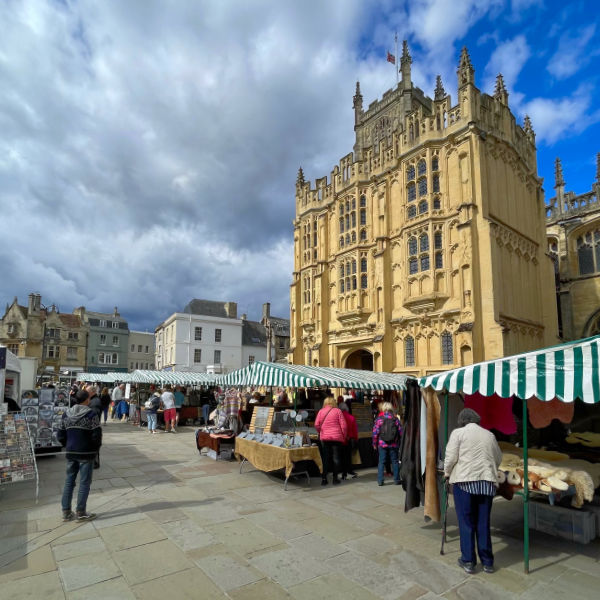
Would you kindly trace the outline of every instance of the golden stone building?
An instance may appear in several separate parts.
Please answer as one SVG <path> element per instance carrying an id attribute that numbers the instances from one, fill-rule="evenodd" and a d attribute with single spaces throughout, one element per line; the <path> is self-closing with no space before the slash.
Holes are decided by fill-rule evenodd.
<path id="1" fill-rule="evenodd" d="M 521 128 L 508 107 L 508 93 L 499 74 L 493 96 L 481 93 L 475 85 L 474 72 L 467 50 L 463 49 L 458 70 L 458 101 L 454 106 L 438 78 L 433 100 L 411 84 L 411 59 L 405 42 L 401 59 L 402 81 L 365 109 L 358 82 L 354 101 L 356 139 L 353 152 L 342 158 L 329 177 L 322 177 L 313 188 L 300 169 L 296 185 L 295 251 L 291 303 L 290 362 L 424 374 L 549 345 L 557 341 L 557 321 L 552 262 L 547 252 L 543 190 L 537 172 L 535 136 L 528 117 Z"/>
<path id="2" fill-rule="evenodd" d="M 550 200 L 547 210 L 547 225 L 548 247 L 551 257 L 554 259 L 560 336 L 567 341 L 600 334 L 600 152 L 597 156 L 596 179 L 590 191 L 580 195 L 565 191 L 565 184 L 560 159 L 556 158 L 555 169 L 555 184 L 556 196 Z"/>

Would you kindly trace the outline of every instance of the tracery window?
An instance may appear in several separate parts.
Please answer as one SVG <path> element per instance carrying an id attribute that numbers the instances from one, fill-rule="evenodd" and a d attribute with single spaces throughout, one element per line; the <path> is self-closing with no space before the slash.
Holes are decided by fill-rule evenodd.
<path id="1" fill-rule="evenodd" d="M 367 271 L 367 261 L 366 257 L 362 257 L 364 258 L 361 258 L 360 269 L 361 273 L 363 273 Z"/>
<path id="2" fill-rule="evenodd" d="M 417 167 L 417 171 L 419 176 L 426 174 L 427 170 L 426 164 L 425 160 L 421 159 L 418 163 Z"/>
<path id="3" fill-rule="evenodd" d="M 344 247 L 344 237 L 342 236 L 340 236 L 339 241 L 339 247 L 342 248 Z"/>
<path id="4" fill-rule="evenodd" d="M 352 212 L 351 215 L 351 225 L 353 228 L 356 227 L 356 212 Z"/>
<path id="5" fill-rule="evenodd" d="M 442 364 L 446 365 L 453 364 L 454 360 L 453 351 L 453 339 L 452 334 L 448 332 L 444 332 L 441 336 L 442 363 Z"/>
<path id="6" fill-rule="evenodd" d="M 350 243 L 350 235 L 348 234 L 346 234 L 345 241 L 346 245 L 349 245 Z"/>
<path id="7" fill-rule="evenodd" d="M 360 200 L 360 207 L 366 207 L 366 197 L 365 195 L 361 195 Z"/>
<path id="8" fill-rule="evenodd" d="M 351 235 L 351 239 L 352 243 L 356 243 L 356 232 L 354 231 L 352 231 Z"/>
<path id="9" fill-rule="evenodd" d="M 356 198 L 353 197 L 352 200 L 352 208 L 353 210 L 356 209 Z"/>
<path id="10" fill-rule="evenodd" d="M 416 198 L 416 187 L 414 182 L 412 182 L 408 184 L 407 189 L 407 198 L 408 202 L 413 202 Z"/>
<path id="11" fill-rule="evenodd" d="M 407 336 L 404 341 L 405 357 L 405 366 L 415 366 L 415 351 L 414 340 L 411 336 Z"/>
<path id="12" fill-rule="evenodd" d="M 426 178 L 423 178 L 418 181 L 418 190 L 419 196 L 422 196 L 427 194 L 427 182 Z"/>
<path id="13" fill-rule="evenodd" d="M 429 239 L 427 234 L 422 234 L 419 239 L 419 244 L 420 252 L 425 252 L 429 250 Z"/>
<path id="14" fill-rule="evenodd" d="M 357 289 L 357 278 L 358 277 L 354 276 L 352 278 L 352 289 L 355 290 Z"/>
<path id="15" fill-rule="evenodd" d="M 418 271 L 418 261 L 416 257 L 413 257 L 409 259 L 409 274 L 416 274 Z"/>
<path id="16" fill-rule="evenodd" d="M 438 269 L 442 269 L 443 267 L 443 256 L 442 252 L 436 252 L 435 257 L 435 268 Z"/>
<path id="17" fill-rule="evenodd" d="M 360 240 L 362 241 L 366 241 L 367 237 L 366 229 L 361 229 L 360 234 Z"/>
<path id="18" fill-rule="evenodd" d="M 433 157 L 432 160 L 432 171 L 438 171 L 439 169 L 439 161 L 437 157 Z"/>
<path id="19" fill-rule="evenodd" d="M 361 275 L 361 289 L 367 289 L 368 280 L 366 274 L 362 274 L 364 275 Z"/>
<path id="20" fill-rule="evenodd" d="M 365 209 L 361 209 L 360 214 L 360 225 L 366 225 L 366 211 Z"/>
<path id="21" fill-rule="evenodd" d="M 356 260 L 352 260 L 352 274 L 356 274 L 357 268 L 357 264 Z"/>
<path id="22" fill-rule="evenodd" d="M 441 208 L 441 202 L 438 196 L 433 200 L 433 206 L 434 210 L 440 210 Z"/>
<path id="23" fill-rule="evenodd" d="M 411 204 L 408 208 L 407 215 L 408 213 L 408 218 L 413 218 L 415 217 L 417 213 L 417 209 L 416 206 L 412 205 Z"/>
<path id="24" fill-rule="evenodd" d="M 339 229 L 340 233 L 343 233 L 344 231 L 344 221 L 343 217 L 340 217 L 339 222 Z"/>
<path id="25" fill-rule="evenodd" d="M 419 214 L 423 214 L 427 212 L 428 210 L 428 202 L 425 200 L 422 201 L 418 203 L 420 204 L 418 205 L 419 209 Z"/>
<path id="26" fill-rule="evenodd" d="M 417 253 L 417 240 L 415 237 L 411 237 L 408 241 L 408 252 L 410 256 L 418 254 Z"/>
<path id="27" fill-rule="evenodd" d="M 590 231 L 577 238 L 577 251 L 580 275 L 585 275 L 600 271 L 600 230 L 595 230 L 594 232 Z"/>
<path id="28" fill-rule="evenodd" d="M 420 261 L 421 271 L 425 271 L 429 270 L 430 266 L 430 262 L 429 255 L 427 254 L 420 257 Z"/>
<path id="29" fill-rule="evenodd" d="M 437 174 L 433 176 L 432 185 L 432 191 L 437 194 L 440 190 L 439 174 L 438 176 Z"/>
<path id="30" fill-rule="evenodd" d="M 439 231 L 434 234 L 434 248 L 437 249 L 442 249 L 442 243 L 443 241 L 442 232 Z"/>
<path id="31" fill-rule="evenodd" d="M 410 181 L 415 179 L 415 168 L 413 165 L 409 165 L 406 172 L 407 181 Z"/>

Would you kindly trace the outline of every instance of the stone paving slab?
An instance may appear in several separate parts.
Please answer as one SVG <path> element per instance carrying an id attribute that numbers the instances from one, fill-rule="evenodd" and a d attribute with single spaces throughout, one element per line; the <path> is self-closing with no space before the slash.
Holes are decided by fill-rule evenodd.
<path id="1" fill-rule="evenodd" d="M 12 599 L 78 599 L 227 598 L 231 599 L 374 598 L 389 600 L 446 600 L 497 599 L 551 600 L 571 597 L 585 600 L 598 597 L 600 586 L 600 539 L 584 547 L 532 531 L 531 574 L 523 574 L 521 529 L 522 501 L 495 501 L 492 516 L 497 573 L 468 576 L 455 565 L 460 550 L 454 511 L 449 512 L 446 553 L 440 556 L 440 524 L 424 523 L 422 508 L 404 513 L 404 494 L 399 486 L 377 486 L 374 469 L 359 471 L 360 477 L 337 486 L 306 486 L 303 480 L 284 491 L 282 480 L 255 470 L 239 474 L 236 462 L 216 461 L 197 455 L 193 428 L 182 428 L 178 435 L 150 436 L 126 423 L 109 423 L 105 428 L 101 468 L 93 473 L 95 485 L 87 505 L 99 515 L 96 521 L 61 523 L 60 498 L 65 469 L 64 456 L 39 461 L 41 487 L 38 505 L 27 485 L 7 487 L 0 505 L 0 596 Z"/>

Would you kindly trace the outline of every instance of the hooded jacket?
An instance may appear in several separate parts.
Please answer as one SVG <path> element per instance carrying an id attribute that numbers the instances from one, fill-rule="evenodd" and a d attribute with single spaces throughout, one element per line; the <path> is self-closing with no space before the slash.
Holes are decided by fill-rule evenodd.
<path id="1" fill-rule="evenodd" d="M 101 445 L 102 439 L 102 430 L 100 424 L 99 418 L 95 410 L 82 404 L 78 404 L 66 410 L 63 416 L 60 427 L 57 432 L 57 438 L 63 447 L 66 446 L 66 455 L 67 459 L 85 460 L 93 460 Z"/>

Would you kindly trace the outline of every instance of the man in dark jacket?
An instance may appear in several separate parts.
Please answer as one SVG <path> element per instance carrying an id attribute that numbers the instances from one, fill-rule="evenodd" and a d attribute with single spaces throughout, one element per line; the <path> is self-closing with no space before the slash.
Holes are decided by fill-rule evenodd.
<path id="1" fill-rule="evenodd" d="M 60 428 L 57 432 L 57 437 L 62 446 L 66 446 L 66 456 L 67 462 L 66 477 L 62 500 L 63 521 L 70 521 L 76 516 L 77 520 L 82 521 L 94 519 L 96 514 L 86 512 L 86 505 L 92 479 L 94 459 L 101 445 L 102 439 L 102 432 L 98 415 L 94 410 L 89 407 L 89 396 L 87 392 L 81 390 L 77 395 L 77 404 L 64 412 Z M 75 515 L 71 509 L 72 498 L 78 472 L 81 474 Z"/>
<path id="2" fill-rule="evenodd" d="M 101 400 L 97 392 L 97 387 L 94 384 L 87 386 L 86 391 L 82 392 L 89 394 L 89 408 L 96 412 L 97 415 L 100 422 L 103 409 Z M 100 467 L 99 454 L 99 449 L 94 461 L 94 469 L 98 469 Z"/>

